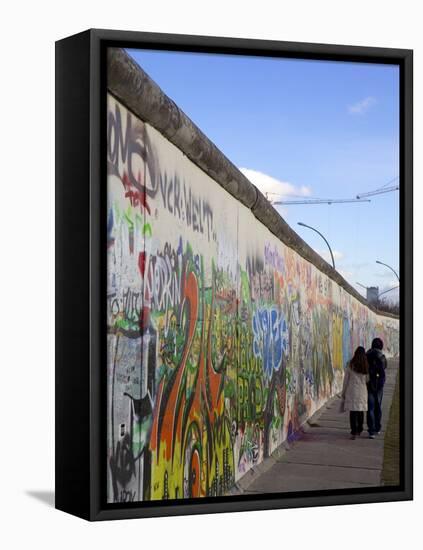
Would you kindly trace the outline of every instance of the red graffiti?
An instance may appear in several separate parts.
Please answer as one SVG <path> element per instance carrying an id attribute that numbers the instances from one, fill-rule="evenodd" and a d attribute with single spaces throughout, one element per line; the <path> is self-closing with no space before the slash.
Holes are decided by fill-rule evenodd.
<path id="1" fill-rule="evenodd" d="M 144 189 L 141 191 L 134 187 L 129 178 L 127 173 L 125 171 L 122 178 L 122 182 L 125 189 L 125 197 L 129 199 L 132 207 L 139 207 L 142 212 L 143 208 L 150 214 L 151 214 L 150 208 L 147 202 L 147 196 L 145 188 L 141 183 L 141 175 L 139 171 L 137 181 L 139 182 L 140 188 Z"/>
<path id="2" fill-rule="evenodd" d="M 186 337 L 179 365 L 169 380 L 162 379 L 159 385 L 153 417 L 153 423 L 150 441 L 150 449 L 156 452 L 160 461 L 160 447 L 164 446 L 164 460 L 182 460 L 187 442 L 189 427 L 195 425 L 200 435 L 206 430 L 208 443 L 207 452 L 210 458 L 213 454 L 216 434 L 221 429 L 223 409 L 223 373 L 215 370 L 212 359 L 212 344 L 214 295 L 213 291 L 209 317 L 207 322 L 204 294 L 201 301 L 201 315 L 199 319 L 199 293 L 197 277 L 192 271 L 186 275 L 183 287 L 183 305 L 187 322 Z M 201 322 L 201 341 L 194 391 L 187 398 L 186 387 L 186 366 L 193 342 L 197 322 Z M 197 450 L 191 458 L 191 496 L 205 496 L 199 482 L 200 470 L 200 457 Z M 181 444 L 181 456 L 175 457 L 175 442 Z"/>
<path id="3" fill-rule="evenodd" d="M 183 406 L 186 400 L 184 392 L 180 400 L 178 397 L 181 393 L 181 385 L 185 371 L 186 363 L 193 340 L 196 321 L 198 314 L 198 286 L 197 279 L 194 273 L 190 272 L 186 278 L 184 288 L 185 306 L 187 309 L 188 328 L 187 335 L 181 359 L 180 365 L 169 382 L 170 389 L 166 388 L 167 392 L 167 398 L 164 404 L 161 403 L 164 389 L 165 379 L 161 380 L 158 391 L 158 396 L 161 399 L 156 399 L 156 404 L 150 445 L 151 449 L 159 451 L 160 445 L 162 442 L 166 444 L 165 457 L 168 461 L 173 455 L 173 445 L 177 438 L 181 441 L 182 426 L 181 426 Z"/>
<path id="4" fill-rule="evenodd" d="M 146 255 L 145 251 L 139 253 L 138 261 L 138 265 L 142 278 L 144 278 L 145 269 L 146 265 Z"/>

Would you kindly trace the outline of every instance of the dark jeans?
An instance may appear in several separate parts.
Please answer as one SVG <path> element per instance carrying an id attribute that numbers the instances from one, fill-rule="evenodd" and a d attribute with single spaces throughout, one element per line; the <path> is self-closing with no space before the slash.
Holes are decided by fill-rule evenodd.
<path id="1" fill-rule="evenodd" d="M 367 419 L 368 431 L 370 435 L 374 434 L 381 431 L 382 405 L 383 391 L 383 387 L 376 392 L 368 391 L 368 404 Z"/>
<path id="2" fill-rule="evenodd" d="M 363 430 L 364 415 L 363 411 L 350 411 L 350 420 L 351 434 L 354 435 L 360 435 Z"/>

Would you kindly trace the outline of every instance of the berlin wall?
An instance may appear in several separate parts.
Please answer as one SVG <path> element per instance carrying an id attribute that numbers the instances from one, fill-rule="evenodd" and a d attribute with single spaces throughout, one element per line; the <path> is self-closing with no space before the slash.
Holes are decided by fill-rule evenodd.
<path id="1" fill-rule="evenodd" d="M 107 433 L 108 502 L 121 502 L 225 495 L 235 482 L 287 440 L 293 440 L 302 424 L 335 393 L 340 392 L 345 364 L 358 344 L 368 348 L 374 336 L 384 339 L 387 355 L 398 355 L 399 319 L 378 313 L 321 258 L 316 255 L 283 221 L 270 205 L 262 206 L 267 216 L 253 211 L 264 199 L 192 125 L 180 139 L 202 140 L 213 153 L 202 156 L 200 151 L 180 148 L 172 142 L 177 132 L 159 131 L 133 105 L 126 105 L 112 76 L 131 65 L 131 83 L 139 76 L 135 64 L 119 49 L 110 68 L 108 104 L 108 153 L 107 202 L 108 292 Z M 127 93 L 144 97 L 147 89 L 141 86 Z M 246 206 L 251 194 L 258 193 L 253 206 Z M 161 96 L 162 116 L 169 99 Z M 233 181 L 244 186 L 242 196 Z M 215 157 L 224 165 L 213 166 Z"/>

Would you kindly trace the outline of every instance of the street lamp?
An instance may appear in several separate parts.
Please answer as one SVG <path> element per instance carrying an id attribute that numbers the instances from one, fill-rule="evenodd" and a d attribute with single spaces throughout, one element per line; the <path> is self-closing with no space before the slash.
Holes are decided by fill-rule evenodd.
<path id="1" fill-rule="evenodd" d="M 368 287 L 358 282 L 355 283 L 360 286 L 365 289 L 366 289 L 367 292 Z"/>
<path id="2" fill-rule="evenodd" d="M 399 288 L 399 285 L 396 286 L 382 292 L 378 295 L 378 298 L 384 294 L 385 294 L 389 292 L 398 288 Z"/>
<path id="3" fill-rule="evenodd" d="M 399 283 L 400 281 L 399 276 L 395 270 L 390 266 L 389 265 L 382 262 L 378 260 L 376 260 L 376 263 L 382 265 L 383 265 L 388 268 L 394 273 L 398 280 Z"/>
<path id="4" fill-rule="evenodd" d="M 330 246 L 327 240 L 323 235 L 323 234 L 313 227 L 301 222 L 296 222 L 301 226 L 306 227 L 314 231 L 320 235 L 326 243 L 329 249 L 332 261 L 332 265 L 335 270 L 335 263 L 334 258 L 331 247 Z"/>

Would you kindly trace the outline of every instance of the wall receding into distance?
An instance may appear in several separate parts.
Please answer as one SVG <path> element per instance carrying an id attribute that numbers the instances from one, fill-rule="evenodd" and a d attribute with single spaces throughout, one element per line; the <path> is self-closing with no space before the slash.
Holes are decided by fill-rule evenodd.
<path id="1" fill-rule="evenodd" d="M 108 206 L 107 214 L 108 248 L 108 502 L 118 502 L 222 495 L 250 469 L 272 453 L 283 441 L 292 439 L 304 421 L 341 388 L 344 366 L 358 344 L 368 348 L 374 336 L 384 339 L 387 355 L 398 354 L 398 319 L 379 315 L 275 236 L 244 206 L 150 125 L 140 120 L 109 94 L 108 101 Z"/>

